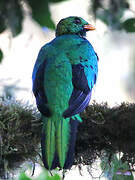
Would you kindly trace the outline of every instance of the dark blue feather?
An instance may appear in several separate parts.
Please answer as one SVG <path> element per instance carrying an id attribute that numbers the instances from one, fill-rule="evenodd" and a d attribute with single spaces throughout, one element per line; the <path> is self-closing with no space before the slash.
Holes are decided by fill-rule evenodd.
<path id="1" fill-rule="evenodd" d="M 70 117 L 76 114 L 78 114 L 82 112 L 88 105 L 91 98 L 91 89 L 89 88 L 87 79 L 84 72 L 84 68 L 83 65 L 79 64 L 75 65 L 72 65 L 72 83 L 74 88 L 70 99 L 69 102 L 69 106 L 67 110 L 63 113 L 64 118 Z"/>
<path id="2" fill-rule="evenodd" d="M 70 119 L 70 133 L 69 148 L 67 153 L 67 157 L 64 165 L 64 169 L 70 169 L 72 167 L 74 159 L 75 153 L 74 154 L 75 148 L 75 146 L 77 134 L 77 127 L 78 129 L 79 121 L 77 119 L 75 120 L 71 118 Z"/>
<path id="3" fill-rule="evenodd" d="M 37 107 L 40 112 L 47 117 L 48 117 L 52 114 L 51 113 L 48 107 L 47 106 L 47 98 L 45 94 L 44 83 L 44 73 L 46 65 L 46 61 L 45 61 L 39 66 L 38 71 L 36 68 L 36 74 L 32 73 L 34 74 L 33 77 L 33 92 L 35 96 L 36 100 Z"/>

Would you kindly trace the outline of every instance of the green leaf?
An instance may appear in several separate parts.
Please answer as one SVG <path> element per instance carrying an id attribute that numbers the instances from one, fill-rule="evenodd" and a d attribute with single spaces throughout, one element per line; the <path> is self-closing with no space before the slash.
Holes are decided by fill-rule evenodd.
<path id="1" fill-rule="evenodd" d="M 126 19 L 128 20 L 124 21 L 122 25 L 124 29 L 128 32 L 135 32 L 135 18 L 129 18 L 131 19 Z"/>
<path id="2" fill-rule="evenodd" d="M 48 175 L 47 180 L 60 180 L 60 176 L 57 174 L 53 175 L 55 176 L 49 176 Z"/>
<path id="3" fill-rule="evenodd" d="M 5 15 L 3 10 L 5 6 L 5 1 L 4 0 L 0 0 L 0 33 L 2 33 L 6 28 L 5 19 Z"/>
<path id="4" fill-rule="evenodd" d="M 22 26 L 23 14 L 21 6 L 18 0 L 12 0 L 8 2 L 8 6 L 5 8 L 7 8 L 6 15 L 5 15 L 7 20 L 7 24 L 11 30 L 13 37 L 17 36 L 21 31 L 22 30 Z"/>
<path id="5" fill-rule="evenodd" d="M 51 14 L 49 8 L 49 3 L 48 5 L 49 0 L 40 0 L 40 4 L 39 1 L 35 0 L 28 0 L 28 2 L 32 9 L 32 15 L 35 20 L 43 27 L 45 26 L 52 29 L 55 29 L 55 26 L 51 18 Z"/>
<path id="6" fill-rule="evenodd" d="M 9 0 L 11 1 L 0 0 L 0 33 L 4 31 L 7 27 L 10 28 L 12 33 L 13 37 L 17 35 L 21 32 L 22 28 L 23 15 L 22 8 L 22 7 L 19 0 Z"/>
<path id="7" fill-rule="evenodd" d="M 56 174 L 52 176 L 49 175 L 48 172 L 49 171 L 43 170 L 41 173 L 35 180 L 60 180 L 60 176 L 57 174 Z"/>
<path id="8" fill-rule="evenodd" d="M 26 175 L 25 173 L 21 173 L 18 180 L 33 180 L 27 176 Z"/>
<path id="9" fill-rule="evenodd" d="M 57 174 L 56 173 L 53 177 L 53 180 L 60 180 L 60 176 Z"/>
<path id="10" fill-rule="evenodd" d="M 6 28 L 5 21 L 2 15 L 0 15 L 0 33 L 2 33 Z"/>
<path id="11" fill-rule="evenodd" d="M 1 50 L 0 48 L 0 64 L 3 58 L 3 52 Z"/>

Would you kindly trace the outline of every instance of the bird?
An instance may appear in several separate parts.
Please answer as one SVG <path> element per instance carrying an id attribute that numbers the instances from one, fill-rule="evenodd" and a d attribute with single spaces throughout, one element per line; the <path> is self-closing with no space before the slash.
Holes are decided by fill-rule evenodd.
<path id="1" fill-rule="evenodd" d="M 35 63 L 32 75 L 32 90 L 36 100 L 37 107 L 41 114 L 43 125 L 41 136 L 41 142 L 42 158 L 45 169 L 51 170 L 56 168 L 65 169 L 71 169 L 74 161 L 75 153 L 75 146 L 77 135 L 77 129 L 79 124 L 81 124 L 82 120 L 79 113 L 83 112 L 90 102 L 92 91 L 97 79 L 98 69 L 98 57 L 93 47 L 90 42 L 86 39 L 86 35 L 87 31 L 95 30 L 94 26 L 90 24 L 82 18 L 77 16 L 70 16 L 60 20 L 56 27 L 56 37 L 51 41 L 44 45 L 40 50 Z"/>

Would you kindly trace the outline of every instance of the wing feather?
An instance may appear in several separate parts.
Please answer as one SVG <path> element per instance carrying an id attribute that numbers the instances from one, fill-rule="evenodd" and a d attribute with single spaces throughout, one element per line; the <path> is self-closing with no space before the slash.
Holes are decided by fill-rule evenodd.
<path id="1" fill-rule="evenodd" d="M 71 96 L 69 100 L 69 107 L 65 110 L 63 114 L 64 118 L 70 117 L 80 113 L 87 107 L 90 101 L 93 87 L 96 82 L 98 69 L 97 68 L 98 57 L 93 48 L 89 42 L 85 40 L 80 47 L 77 52 L 75 50 L 71 51 L 71 53 L 69 56 L 70 59 L 72 59 L 71 62 L 74 62 L 74 57 L 76 58 L 78 55 L 78 64 L 72 64 L 72 77 L 73 91 Z M 82 49 L 85 49 L 83 53 Z"/>
<path id="2" fill-rule="evenodd" d="M 72 67 L 72 71 L 73 79 L 72 77 L 73 90 L 71 97 L 69 101 L 69 106 L 67 110 L 63 113 L 63 115 L 65 118 L 73 116 L 73 115 L 81 113 L 88 105 L 91 98 L 91 90 L 89 86 L 88 87 L 88 82 L 84 72 L 84 67 L 80 64 L 76 65 L 73 65 Z"/>
<path id="3" fill-rule="evenodd" d="M 35 70 L 35 68 L 33 72 L 35 71 L 37 72 L 32 74 L 34 74 L 33 79 L 33 92 L 36 99 L 36 101 L 37 107 L 40 112 L 47 117 L 50 117 L 51 113 L 47 105 L 47 98 L 45 93 L 44 84 L 44 74 L 46 65 L 46 61 L 44 60 L 45 61 L 41 64 L 40 65 L 38 68 L 38 69 Z"/>

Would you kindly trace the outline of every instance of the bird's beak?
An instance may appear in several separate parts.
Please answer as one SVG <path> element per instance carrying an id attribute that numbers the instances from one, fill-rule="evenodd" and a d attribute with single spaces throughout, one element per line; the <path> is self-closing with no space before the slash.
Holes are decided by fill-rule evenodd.
<path id="1" fill-rule="evenodd" d="M 89 24 L 88 25 L 84 25 L 84 29 L 89 30 L 95 30 L 96 29 L 93 25 Z"/>

